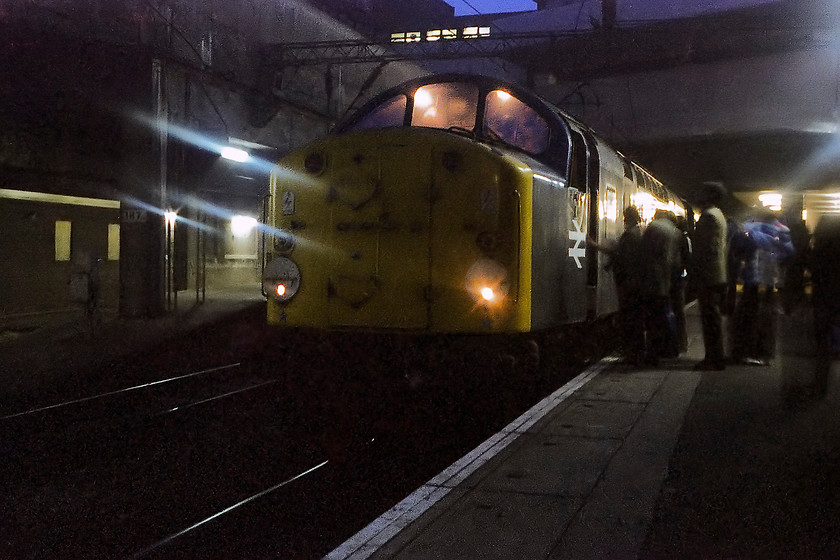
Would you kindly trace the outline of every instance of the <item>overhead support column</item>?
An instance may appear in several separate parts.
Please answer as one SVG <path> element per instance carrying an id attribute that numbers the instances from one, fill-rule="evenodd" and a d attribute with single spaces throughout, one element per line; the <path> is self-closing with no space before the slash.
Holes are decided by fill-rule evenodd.
<path id="1" fill-rule="evenodd" d="M 141 62 L 137 74 L 149 76 L 148 89 L 138 88 L 137 98 L 133 100 L 139 114 L 127 124 L 123 134 L 124 152 L 123 165 L 119 182 L 125 194 L 121 212 L 120 283 L 119 311 L 121 316 L 132 317 L 158 316 L 165 311 L 166 297 L 164 277 L 166 269 L 166 243 L 164 214 L 167 202 L 168 112 L 164 79 L 165 67 L 160 59 L 147 59 Z"/>
<path id="2" fill-rule="evenodd" d="M 617 13 L 616 0 L 601 0 L 602 6 L 602 25 L 604 29 L 612 29 L 615 27 L 617 19 Z"/>

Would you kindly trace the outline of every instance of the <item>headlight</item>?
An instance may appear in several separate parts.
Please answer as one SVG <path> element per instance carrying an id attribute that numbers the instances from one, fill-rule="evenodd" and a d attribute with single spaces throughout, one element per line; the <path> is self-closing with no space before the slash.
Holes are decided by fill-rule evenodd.
<path id="1" fill-rule="evenodd" d="M 495 260 L 489 259 L 480 259 L 471 266 L 467 273 L 465 281 L 465 288 L 477 302 L 491 304 L 500 302 L 507 296 L 510 290 L 509 276 L 506 268 Z"/>
<path id="2" fill-rule="evenodd" d="M 279 302 L 285 302 L 291 299 L 297 292 L 300 286 L 301 276 L 298 266 L 290 259 L 286 257 L 278 257 L 269 262 L 266 266 L 263 272 L 263 290 L 269 297 Z"/>

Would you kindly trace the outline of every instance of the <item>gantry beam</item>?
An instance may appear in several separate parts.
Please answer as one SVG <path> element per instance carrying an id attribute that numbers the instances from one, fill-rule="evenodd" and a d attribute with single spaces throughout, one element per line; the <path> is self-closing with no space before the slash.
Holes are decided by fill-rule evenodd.
<path id="1" fill-rule="evenodd" d="M 429 61 L 474 58 L 503 59 L 521 66 L 531 73 L 551 73 L 560 79 L 583 79 L 618 73 L 660 69 L 682 64 L 756 56 L 775 52 L 805 49 L 824 43 L 834 24 L 824 19 L 815 23 L 807 19 L 796 3 L 782 3 L 720 14 L 685 19 L 638 22 L 610 28 L 599 27 L 596 21 L 585 31 L 509 33 L 494 32 L 488 37 L 445 39 L 404 43 L 361 41 L 323 41 L 266 45 L 263 52 L 267 64 L 276 69 L 327 64 L 384 63 L 402 61 Z"/>

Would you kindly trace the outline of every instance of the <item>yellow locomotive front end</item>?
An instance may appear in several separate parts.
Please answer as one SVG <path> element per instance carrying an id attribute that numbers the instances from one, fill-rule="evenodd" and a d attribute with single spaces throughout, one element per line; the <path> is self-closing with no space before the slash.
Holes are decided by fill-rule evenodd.
<path id="1" fill-rule="evenodd" d="M 263 285 L 268 297 L 268 320 L 271 324 L 329 329 L 353 329 L 432 333 L 485 333 L 525 331 L 530 327 L 529 292 L 520 273 L 528 240 L 520 225 L 523 200 L 529 200 L 530 177 L 528 171 L 511 158 L 477 141 L 465 131 L 440 130 L 433 127 L 397 127 L 356 131 L 328 137 L 286 157 L 271 175 L 268 256 Z"/>

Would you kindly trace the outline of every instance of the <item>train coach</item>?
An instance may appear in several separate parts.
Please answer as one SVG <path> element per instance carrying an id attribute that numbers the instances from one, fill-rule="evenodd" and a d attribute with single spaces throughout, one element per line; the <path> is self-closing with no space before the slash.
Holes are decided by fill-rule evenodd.
<path id="1" fill-rule="evenodd" d="M 288 155 L 272 170 L 267 208 L 263 289 L 267 299 L 267 319 L 270 324 L 335 331 L 366 331 L 423 334 L 492 334 L 537 333 L 614 314 L 618 306 L 614 283 L 601 255 L 586 243 L 587 236 L 603 244 L 620 237 L 624 207 L 635 204 L 646 222 L 659 207 L 686 215 L 687 207 L 647 171 L 606 144 L 593 131 L 526 89 L 486 76 L 449 74 L 429 76 L 407 82 L 375 97 L 326 137 Z"/>

